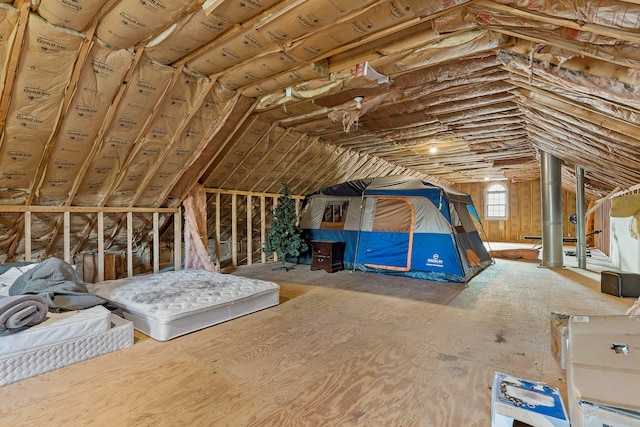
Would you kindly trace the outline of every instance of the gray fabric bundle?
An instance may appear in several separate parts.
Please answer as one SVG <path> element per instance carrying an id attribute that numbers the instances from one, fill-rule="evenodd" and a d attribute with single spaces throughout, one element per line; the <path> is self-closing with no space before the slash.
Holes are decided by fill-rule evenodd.
<path id="1" fill-rule="evenodd" d="M 43 298 L 51 309 L 74 310 L 79 310 L 99 305 L 104 305 L 107 301 L 93 294 L 89 293 L 84 282 L 80 280 L 72 266 L 63 260 L 56 258 L 48 258 L 18 277 L 9 289 L 9 295 L 36 294 Z"/>
<path id="2" fill-rule="evenodd" d="M 42 322 L 46 317 L 48 310 L 47 302 L 41 297 L 37 295 L 20 295 L 16 296 L 0 297 L 0 330 L 4 330 L 9 331 L 26 327 L 34 326 Z"/>

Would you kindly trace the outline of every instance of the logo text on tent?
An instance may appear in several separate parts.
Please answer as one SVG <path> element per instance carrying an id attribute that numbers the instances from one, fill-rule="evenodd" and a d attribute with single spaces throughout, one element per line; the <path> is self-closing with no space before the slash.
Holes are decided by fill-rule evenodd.
<path id="1" fill-rule="evenodd" d="M 442 267 L 444 266 L 444 261 L 439 258 L 439 254 L 435 253 L 434 253 L 431 258 L 428 258 L 426 264 L 427 266 Z"/>

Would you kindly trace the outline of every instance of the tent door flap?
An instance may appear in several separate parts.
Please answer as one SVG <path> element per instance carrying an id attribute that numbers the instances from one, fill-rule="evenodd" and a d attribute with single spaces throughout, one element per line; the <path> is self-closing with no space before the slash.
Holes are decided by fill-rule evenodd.
<path id="1" fill-rule="evenodd" d="M 359 258 L 364 266 L 371 268 L 401 271 L 409 271 L 411 267 L 412 244 L 415 215 L 412 203 L 404 197 L 377 197 L 375 214 L 371 232 L 367 232 L 366 243 L 359 249 Z"/>

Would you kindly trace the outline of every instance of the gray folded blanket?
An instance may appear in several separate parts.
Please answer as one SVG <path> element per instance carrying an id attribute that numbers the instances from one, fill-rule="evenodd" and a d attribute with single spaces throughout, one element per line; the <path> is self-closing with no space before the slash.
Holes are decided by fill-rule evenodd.
<path id="1" fill-rule="evenodd" d="M 41 297 L 37 295 L 20 295 L 16 296 L 0 297 L 0 330 L 11 330 L 34 326 L 42 322 L 46 317 L 48 310 L 47 302 Z"/>
<path id="2" fill-rule="evenodd" d="M 79 310 L 99 305 L 105 305 L 107 301 L 96 295 L 89 293 L 84 282 L 80 280 L 72 266 L 63 260 L 56 258 L 48 258 L 18 277 L 9 289 L 9 295 L 36 294 L 43 298 L 52 310 Z"/>

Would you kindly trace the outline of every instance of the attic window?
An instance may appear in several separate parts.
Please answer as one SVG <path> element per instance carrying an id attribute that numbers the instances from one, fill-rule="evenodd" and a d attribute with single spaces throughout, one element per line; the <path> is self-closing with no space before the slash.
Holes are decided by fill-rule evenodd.
<path id="1" fill-rule="evenodd" d="M 506 185 L 497 182 L 495 183 L 491 183 L 486 187 L 484 200 L 485 202 L 485 219 L 499 219 L 503 220 L 508 218 L 508 193 Z"/>

